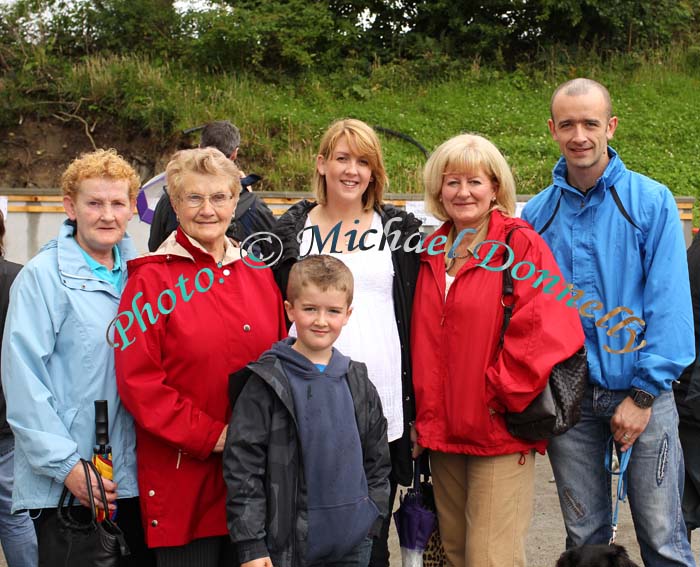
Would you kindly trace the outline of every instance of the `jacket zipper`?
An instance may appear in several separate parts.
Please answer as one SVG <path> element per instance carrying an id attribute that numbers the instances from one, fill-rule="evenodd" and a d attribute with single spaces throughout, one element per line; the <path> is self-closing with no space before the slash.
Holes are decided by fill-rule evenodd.
<path id="1" fill-rule="evenodd" d="M 176 469 L 179 469 L 180 467 L 182 452 L 182 450 L 178 450 L 178 454 L 176 466 Z"/>

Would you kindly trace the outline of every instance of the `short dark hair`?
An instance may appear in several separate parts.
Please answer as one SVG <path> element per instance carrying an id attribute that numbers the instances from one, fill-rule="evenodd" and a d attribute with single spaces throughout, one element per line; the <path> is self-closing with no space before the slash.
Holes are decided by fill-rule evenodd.
<path id="1" fill-rule="evenodd" d="M 550 100 L 550 115 L 553 120 L 553 104 L 556 97 L 562 90 L 566 96 L 576 96 L 586 94 L 592 89 L 598 89 L 604 97 L 608 119 L 612 118 L 612 104 L 610 95 L 608 89 L 598 82 L 587 78 L 575 78 L 559 85 L 555 90 Z"/>
<path id="2" fill-rule="evenodd" d="M 239 129 L 229 121 L 214 121 L 206 126 L 202 132 L 200 144 L 200 148 L 213 147 L 218 148 L 228 159 L 240 145 L 241 138 Z"/>
<path id="3" fill-rule="evenodd" d="M 3 212 L 1 210 L 0 213 L 0 257 L 4 256 L 4 238 L 6 231 Z"/>
<path id="4" fill-rule="evenodd" d="M 290 303 L 294 303 L 304 287 L 311 284 L 317 287 L 323 292 L 331 288 L 346 294 L 348 307 L 352 304 L 354 289 L 354 282 L 352 272 L 343 262 L 329 255 L 310 255 L 294 264 L 289 273 L 287 289 L 287 298 Z"/>

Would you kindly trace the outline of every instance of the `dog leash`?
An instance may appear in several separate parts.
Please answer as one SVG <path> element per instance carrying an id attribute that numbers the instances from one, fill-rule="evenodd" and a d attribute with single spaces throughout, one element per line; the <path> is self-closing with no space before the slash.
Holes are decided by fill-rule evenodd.
<path id="1" fill-rule="evenodd" d="M 613 435 L 608 439 L 608 446 L 605 456 L 605 467 L 608 473 L 614 476 L 619 476 L 617 491 L 617 496 L 611 524 L 612 534 L 608 544 L 611 545 L 615 543 L 617 532 L 619 506 L 620 502 L 625 502 L 627 494 L 627 477 L 626 473 L 633 447 L 631 447 L 625 452 L 621 454 L 619 461 L 619 469 L 617 473 L 612 470 L 612 457 L 615 450 L 615 445 Z"/>

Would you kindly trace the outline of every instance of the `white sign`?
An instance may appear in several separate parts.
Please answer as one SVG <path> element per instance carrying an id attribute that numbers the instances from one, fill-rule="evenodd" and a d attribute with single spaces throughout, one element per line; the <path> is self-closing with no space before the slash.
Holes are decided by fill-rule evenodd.
<path id="1" fill-rule="evenodd" d="M 425 205 L 424 201 L 408 201 L 407 199 L 405 206 L 406 211 L 411 213 L 422 222 L 423 226 L 437 227 L 442 225 L 442 222 L 425 211 Z"/>

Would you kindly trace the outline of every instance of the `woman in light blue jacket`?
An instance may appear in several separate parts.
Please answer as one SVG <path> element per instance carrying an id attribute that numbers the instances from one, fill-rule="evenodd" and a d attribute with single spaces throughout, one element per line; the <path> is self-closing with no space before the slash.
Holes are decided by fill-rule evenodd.
<path id="1" fill-rule="evenodd" d="M 68 218 L 61 227 L 58 238 L 49 242 L 21 271 L 12 287 L 2 349 L 2 381 L 7 403 L 7 417 L 15 437 L 15 480 L 13 492 L 13 510 L 29 509 L 37 529 L 40 565 L 52 563 L 45 545 L 42 551 L 41 524 L 55 513 L 64 484 L 84 507 L 88 503 L 86 477 L 78 459 L 91 460 L 95 441 L 94 400 L 108 400 L 109 434 L 113 457 L 113 481 L 104 479 L 109 511 L 118 507 L 119 525 L 125 532 L 132 554 L 123 564 L 143 565 L 148 563 L 141 527 L 136 477 L 135 434 L 132 419 L 121 404 L 116 387 L 113 350 L 106 339 L 106 330 L 116 314 L 126 278 L 126 262 L 136 255 L 129 237 L 125 235 L 127 223 L 132 216 L 139 178 L 132 168 L 113 150 L 98 150 L 73 161 L 62 176 L 63 202 Z M 97 499 L 96 479 L 90 478 Z"/>

